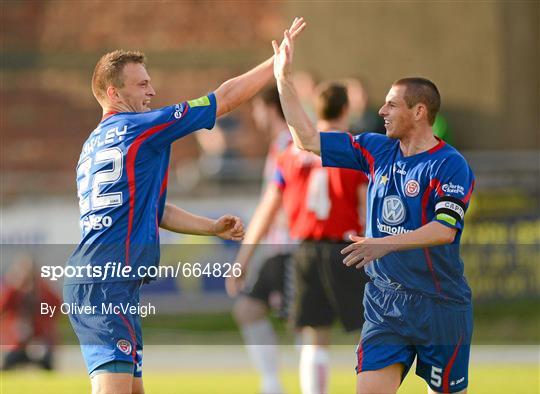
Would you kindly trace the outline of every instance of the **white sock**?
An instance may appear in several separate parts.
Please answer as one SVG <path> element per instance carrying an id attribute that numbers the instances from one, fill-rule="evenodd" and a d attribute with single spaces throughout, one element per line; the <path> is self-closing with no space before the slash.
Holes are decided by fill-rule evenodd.
<path id="1" fill-rule="evenodd" d="M 328 350 L 324 347 L 312 345 L 303 345 L 300 358 L 300 381 L 302 394 L 328 394 L 329 363 L 329 355 Z"/>
<path id="2" fill-rule="evenodd" d="M 278 362 L 278 353 L 276 336 L 272 326 L 268 319 L 264 319 L 251 324 L 242 326 L 241 330 L 248 353 L 257 370 L 261 376 L 261 392 L 265 394 L 281 394 L 283 391 L 281 383 L 279 379 Z"/>

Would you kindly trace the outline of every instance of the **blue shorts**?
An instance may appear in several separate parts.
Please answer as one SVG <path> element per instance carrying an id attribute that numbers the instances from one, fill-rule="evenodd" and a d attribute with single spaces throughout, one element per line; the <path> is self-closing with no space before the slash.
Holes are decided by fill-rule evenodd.
<path id="1" fill-rule="evenodd" d="M 396 363 L 402 363 L 405 368 L 402 379 L 405 377 L 417 356 L 416 374 L 424 379 L 434 391 L 446 393 L 459 392 L 468 386 L 468 366 L 473 325 L 472 306 L 450 304 L 412 292 L 379 287 L 372 283 L 367 284 L 364 297 L 365 319 L 360 343 L 357 349 L 357 372 L 377 370 Z"/>
<path id="2" fill-rule="evenodd" d="M 134 377 L 142 377 L 142 357 L 143 347 L 141 327 L 141 319 L 139 314 L 131 314 L 125 308 L 129 306 L 137 306 L 139 302 L 139 291 L 141 280 L 133 281 L 78 284 L 70 284 L 64 285 L 63 293 L 64 303 L 70 305 L 69 318 L 75 333 L 78 337 L 82 352 L 89 374 L 104 364 L 114 361 L 120 361 L 132 363 Z"/>

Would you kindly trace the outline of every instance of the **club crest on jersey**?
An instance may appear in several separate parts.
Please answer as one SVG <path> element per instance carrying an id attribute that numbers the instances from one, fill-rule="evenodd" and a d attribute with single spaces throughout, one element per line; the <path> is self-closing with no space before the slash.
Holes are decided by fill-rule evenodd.
<path id="1" fill-rule="evenodd" d="M 406 212 L 405 207 L 401 199 L 396 195 L 392 195 L 384 198 L 382 205 L 382 217 L 383 221 L 389 225 L 399 225 L 404 221 L 406 216 Z"/>
<path id="2" fill-rule="evenodd" d="M 187 107 L 188 106 L 183 103 L 181 104 L 176 104 L 175 107 L 174 117 L 177 119 L 179 119 L 183 117 L 186 111 Z"/>
<path id="3" fill-rule="evenodd" d="M 127 355 L 130 355 L 132 350 L 132 346 L 130 342 L 128 340 L 124 339 L 119 339 L 116 345 L 118 349 L 122 352 Z"/>
<path id="4" fill-rule="evenodd" d="M 419 194 L 420 188 L 420 187 L 419 183 L 415 180 L 410 180 L 405 184 L 404 191 L 407 197 L 415 197 Z"/>

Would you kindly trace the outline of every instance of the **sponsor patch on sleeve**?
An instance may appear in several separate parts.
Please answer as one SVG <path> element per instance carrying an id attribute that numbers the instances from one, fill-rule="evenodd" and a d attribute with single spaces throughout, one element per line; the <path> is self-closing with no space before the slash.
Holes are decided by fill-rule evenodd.
<path id="1" fill-rule="evenodd" d="M 442 189 L 445 193 L 452 194 L 456 194 L 464 196 L 465 194 L 465 190 L 463 186 L 449 182 L 450 183 L 444 184 L 442 185 Z"/>
<path id="2" fill-rule="evenodd" d="M 190 107 L 195 107 L 208 106 L 210 105 L 210 101 L 208 97 L 209 96 L 202 96 L 202 97 L 195 99 L 191 100 L 187 102 Z"/>
<path id="3" fill-rule="evenodd" d="M 454 225 L 458 222 L 463 220 L 465 212 L 466 207 L 464 203 L 460 200 L 454 197 L 448 196 L 444 196 L 436 203 L 435 210 L 435 215 L 437 220 L 442 220 Z"/>
<path id="4" fill-rule="evenodd" d="M 188 107 L 185 102 L 184 103 L 178 104 L 175 105 L 175 109 L 174 116 L 176 119 L 180 119 L 187 113 L 188 109 Z"/>

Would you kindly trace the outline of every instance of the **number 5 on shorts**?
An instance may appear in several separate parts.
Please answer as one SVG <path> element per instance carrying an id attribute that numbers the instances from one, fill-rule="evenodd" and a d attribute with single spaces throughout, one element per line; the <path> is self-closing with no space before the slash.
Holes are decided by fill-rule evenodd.
<path id="1" fill-rule="evenodd" d="M 432 366 L 431 373 L 431 379 L 430 383 L 434 386 L 436 387 L 440 387 L 442 382 L 441 373 L 442 375 L 442 368 L 437 368 L 439 367 Z"/>

